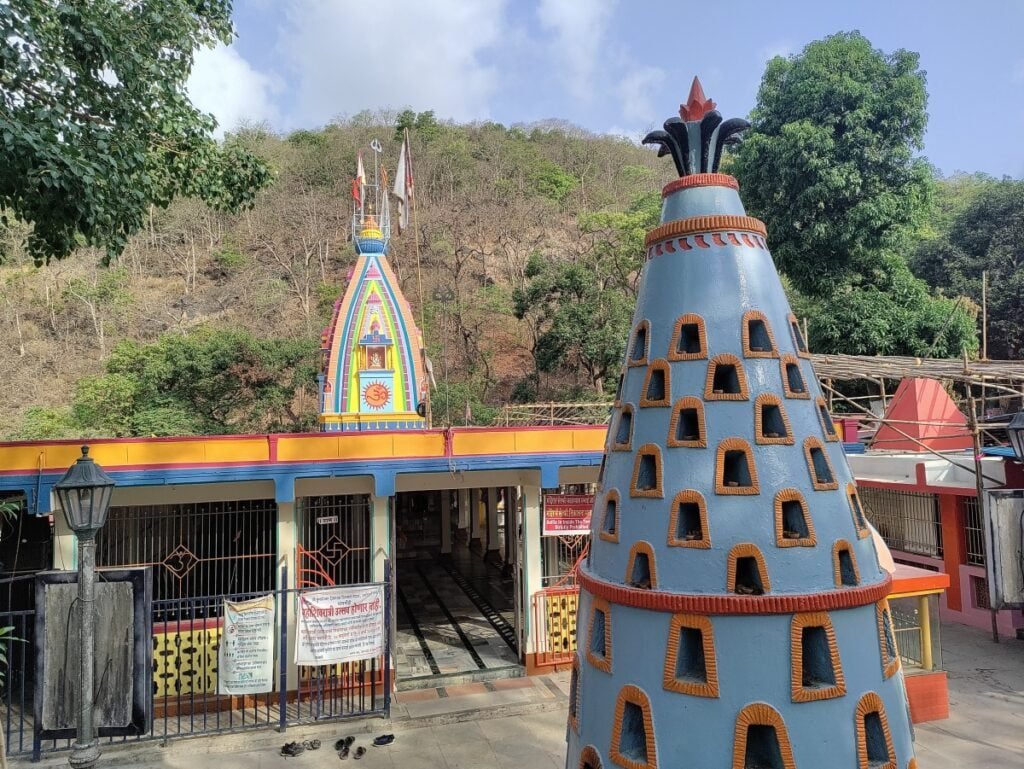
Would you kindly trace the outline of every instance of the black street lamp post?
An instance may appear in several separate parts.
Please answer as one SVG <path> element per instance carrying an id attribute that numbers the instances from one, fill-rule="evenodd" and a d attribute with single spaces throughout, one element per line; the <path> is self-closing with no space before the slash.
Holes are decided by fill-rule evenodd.
<path id="1" fill-rule="evenodd" d="M 94 724 L 95 608 L 95 536 L 106 520 L 115 483 L 88 455 L 89 446 L 82 446 L 82 455 L 54 486 L 69 527 L 75 532 L 78 540 L 78 600 L 81 643 L 78 709 L 76 723 L 76 738 L 68 764 L 76 769 L 90 769 L 100 757 Z"/>

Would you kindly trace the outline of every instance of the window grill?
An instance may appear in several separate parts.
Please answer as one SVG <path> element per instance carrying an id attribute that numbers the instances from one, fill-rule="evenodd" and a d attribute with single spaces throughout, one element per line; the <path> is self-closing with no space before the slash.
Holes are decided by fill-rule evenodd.
<path id="1" fill-rule="evenodd" d="M 991 604 L 989 598 L 989 592 L 987 578 L 971 575 L 970 582 L 974 607 L 978 609 L 987 610 L 991 609 Z"/>
<path id="2" fill-rule="evenodd" d="M 296 507 L 298 523 L 299 543 L 297 564 L 299 587 L 358 584 L 372 581 L 370 541 L 371 510 L 369 495 L 330 495 L 298 498 Z"/>
<path id="3" fill-rule="evenodd" d="M 983 516 L 977 497 L 965 497 L 961 499 L 964 507 L 964 518 L 965 554 L 968 565 L 986 566 L 986 555 L 983 528 Z"/>
<path id="4" fill-rule="evenodd" d="M 941 522 L 937 497 L 933 495 L 859 486 L 859 495 L 868 517 L 890 548 L 897 550 L 942 558 L 943 548 Z"/>
<path id="5" fill-rule="evenodd" d="M 209 610 L 219 611 L 219 595 L 269 592 L 275 589 L 276 534 L 277 506 L 273 499 L 156 505 L 111 507 L 107 523 L 97 534 L 97 561 L 105 567 L 152 566 L 154 600 L 210 597 L 210 606 L 190 601 L 198 616 Z"/>

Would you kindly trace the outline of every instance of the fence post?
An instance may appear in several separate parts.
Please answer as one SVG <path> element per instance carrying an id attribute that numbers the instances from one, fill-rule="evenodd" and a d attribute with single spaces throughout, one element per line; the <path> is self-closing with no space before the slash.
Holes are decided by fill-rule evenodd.
<path id="1" fill-rule="evenodd" d="M 287 680 L 288 664 L 287 645 L 288 623 L 288 593 L 287 589 L 288 569 L 286 565 L 281 568 L 281 575 L 278 596 L 280 624 L 279 655 L 279 732 L 284 733 L 287 727 L 287 697 L 288 691 Z"/>
<path id="2" fill-rule="evenodd" d="M 391 612 L 391 597 L 392 565 L 391 558 L 387 557 L 384 562 L 385 598 L 384 614 L 385 628 L 383 669 L 384 705 L 384 713 L 386 718 L 390 718 L 391 700 L 391 635 L 392 631 Z"/>

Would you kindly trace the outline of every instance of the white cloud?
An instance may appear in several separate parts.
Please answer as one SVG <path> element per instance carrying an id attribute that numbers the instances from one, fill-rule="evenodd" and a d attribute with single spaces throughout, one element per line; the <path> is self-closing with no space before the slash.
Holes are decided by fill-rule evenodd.
<path id="1" fill-rule="evenodd" d="M 489 99 L 499 86 L 498 69 L 484 61 L 480 55 L 502 41 L 506 0 L 419 0 L 416 4 L 399 0 L 377 0 L 373 3 L 356 0 L 284 0 L 285 21 L 278 38 L 278 53 L 290 70 L 296 84 L 294 110 L 285 121 L 291 125 L 321 124 L 340 114 L 357 112 L 372 105 L 435 110 L 439 116 L 465 120 L 487 117 Z"/>
<path id="2" fill-rule="evenodd" d="M 654 120 L 656 111 L 652 99 L 654 90 L 664 82 L 665 72 L 661 69 L 656 67 L 642 66 L 630 71 L 620 80 L 617 90 L 622 102 L 622 115 L 629 122 L 647 123 Z"/>
<path id="3" fill-rule="evenodd" d="M 194 105 L 202 111 L 212 113 L 219 123 L 215 136 L 222 137 L 225 131 L 234 130 L 242 121 L 277 121 L 278 113 L 273 103 L 273 94 L 280 90 L 281 84 L 277 78 L 257 71 L 232 47 L 220 45 L 212 49 L 202 48 L 196 54 L 193 69 L 186 88 Z"/>
<path id="4" fill-rule="evenodd" d="M 595 91 L 595 76 L 606 50 L 604 39 L 617 0 L 539 0 L 538 15 L 542 27 L 552 32 L 552 53 L 564 70 L 563 77 L 566 87 L 571 96 L 581 102 L 589 102 Z"/>

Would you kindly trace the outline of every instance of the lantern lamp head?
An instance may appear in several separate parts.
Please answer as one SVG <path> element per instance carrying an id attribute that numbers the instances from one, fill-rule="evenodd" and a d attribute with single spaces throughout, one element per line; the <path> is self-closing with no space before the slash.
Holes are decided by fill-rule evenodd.
<path id="1" fill-rule="evenodd" d="M 1007 430 L 1010 442 L 1017 460 L 1024 463 L 1024 411 L 1020 411 L 1013 417 L 1008 426 Z"/>
<path id="2" fill-rule="evenodd" d="M 115 481 L 88 455 L 89 446 L 82 446 L 82 455 L 54 486 L 69 526 L 79 538 L 92 538 L 105 524 L 110 505 Z"/>

